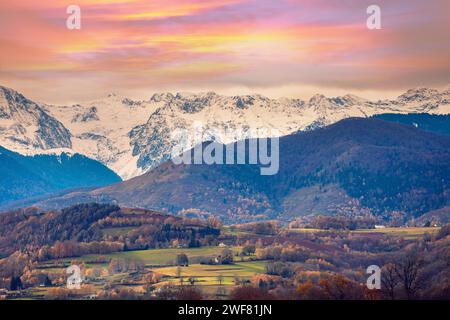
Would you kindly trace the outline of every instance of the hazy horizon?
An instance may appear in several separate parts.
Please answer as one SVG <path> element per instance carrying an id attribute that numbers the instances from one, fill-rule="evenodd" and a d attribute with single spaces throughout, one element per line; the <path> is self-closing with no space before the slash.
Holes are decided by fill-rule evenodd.
<path id="1" fill-rule="evenodd" d="M 8 88 L 16 91 L 28 98 L 36 102 L 51 105 L 66 105 L 80 103 L 87 103 L 106 98 L 110 95 L 115 95 L 121 97 L 128 98 L 137 101 L 147 101 L 155 94 L 160 94 L 169 93 L 174 95 L 179 94 L 191 94 L 198 95 L 213 92 L 218 95 L 228 97 L 246 95 L 260 95 L 272 99 L 300 99 L 304 101 L 308 101 L 315 95 L 323 95 L 328 98 L 333 98 L 348 95 L 353 95 L 369 101 L 388 100 L 394 100 L 411 89 L 419 89 L 423 88 L 443 91 L 450 88 L 450 85 L 439 87 L 416 87 L 389 93 L 385 92 L 383 96 L 375 94 L 373 96 L 369 94 L 365 95 L 352 92 L 347 92 L 343 90 L 327 91 L 330 92 L 335 92 L 335 94 L 325 94 L 321 92 L 317 92 L 306 95 L 279 96 L 268 94 L 262 94 L 259 92 L 224 90 L 226 91 L 204 90 L 198 89 L 197 91 L 193 90 L 189 91 L 185 90 L 165 90 L 159 91 L 143 90 L 141 94 L 133 94 L 129 95 L 121 93 L 121 90 L 115 91 L 103 92 L 91 98 L 81 98 L 77 100 L 65 100 L 57 101 L 51 99 L 51 97 L 42 99 L 19 89 L 0 83 L 0 87 Z"/>

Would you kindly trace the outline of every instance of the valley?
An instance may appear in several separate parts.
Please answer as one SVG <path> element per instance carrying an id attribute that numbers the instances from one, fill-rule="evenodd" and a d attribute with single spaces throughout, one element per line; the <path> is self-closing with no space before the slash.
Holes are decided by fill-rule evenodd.
<path id="1" fill-rule="evenodd" d="M 49 251 L 56 255 L 69 255 L 64 258 L 53 258 L 43 253 L 44 247 L 35 252 L 39 255 L 32 258 L 33 252 L 27 253 L 34 262 L 26 266 L 22 272 L 20 290 L 3 291 L 3 298 L 10 299 L 209 299 L 234 299 L 238 296 L 271 299 L 277 298 L 302 299 L 338 299 L 331 287 L 342 283 L 346 286 L 340 294 L 353 299 L 367 299 L 371 294 L 358 284 L 364 277 L 364 265 L 372 263 L 389 265 L 390 261 L 400 264 L 403 258 L 415 259 L 413 253 L 423 252 L 425 244 L 431 250 L 420 263 L 423 270 L 421 281 L 427 281 L 427 290 L 420 294 L 445 294 L 445 283 L 437 283 L 435 276 L 446 269 L 435 261 L 432 278 L 427 272 L 431 266 L 423 263 L 431 258 L 445 261 L 445 256 L 436 256 L 437 252 L 445 253 L 449 238 L 448 224 L 445 228 L 390 228 L 345 230 L 333 229 L 295 228 L 272 225 L 273 229 L 252 224 L 246 225 L 220 226 L 216 220 L 215 225 L 221 229 L 206 244 L 183 244 L 174 239 L 171 243 L 155 241 L 154 245 L 165 247 L 140 250 L 117 247 L 116 252 L 83 254 L 75 252 L 75 244 L 73 240 L 62 242 L 56 241 Z M 122 209 L 122 215 L 112 214 L 121 226 L 103 227 L 99 230 L 103 240 L 128 242 L 136 230 L 143 237 L 150 235 L 142 231 L 149 218 L 163 218 L 172 223 L 178 220 L 186 227 L 202 224 L 207 222 L 183 220 L 140 210 Z M 72 265 L 80 266 L 83 282 L 80 289 L 66 289 L 67 276 L 66 269 Z M 0 261 L 0 271 L 3 276 L 9 271 L 8 263 L 14 262 L 14 268 L 24 264 L 24 256 L 14 254 Z M 395 295 L 399 299 L 404 293 L 399 282 Z M 378 291 L 375 297 L 381 298 L 390 292 Z M 102 218 L 95 225 L 103 225 L 110 218 Z M 73 215 L 82 208 L 70 208 Z M 314 283 L 318 286 L 313 292 L 309 286 Z"/>

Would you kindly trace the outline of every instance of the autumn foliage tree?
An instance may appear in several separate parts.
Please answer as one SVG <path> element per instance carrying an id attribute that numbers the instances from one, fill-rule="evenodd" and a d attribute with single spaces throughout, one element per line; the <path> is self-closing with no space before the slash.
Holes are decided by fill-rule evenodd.
<path id="1" fill-rule="evenodd" d="M 234 289 L 229 296 L 230 300 L 273 300 L 276 298 L 266 290 L 258 287 L 250 286 L 241 286 Z"/>

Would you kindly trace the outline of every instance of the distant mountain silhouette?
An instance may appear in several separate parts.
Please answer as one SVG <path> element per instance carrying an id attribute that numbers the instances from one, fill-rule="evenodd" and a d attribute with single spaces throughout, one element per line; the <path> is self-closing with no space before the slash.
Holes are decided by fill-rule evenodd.
<path id="1" fill-rule="evenodd" d="M 143 175 L 121 183 L 87 192 L 77 192 L 39 202 L 42 207 L 61 207 L 74 203 L 91 201 L 112 202 L 127 206 L 158 209 L 181 214 L 211 214 L 221 216 L 226 222 L 233 222 L 272 218 L 288 220 L 301 215 L 324 214 L 362 215 L 370 213 L 387 219 L 395 212 L 408 219 L 450 204 L 450 137 L 437 135 L 419 130 L 414 127 L 375 119 L 350 118 L 318 130 L 286 136 L 280 139 L 280 172 L 275 176 L 260 176 L 259 165 L 175 165 L 170 161 Z"/>
<path id="2" fill-rule="evenodd" d="M 112 171 L 100 163 L 81 155 L 77 154 L 72 155 L 65 153 L 58 155 L 47 155 L 25 156 L 19 154 L 0 147 L 0 204 L 10 201 L 36 196 L 65 189 L 79 187 L 98 187 L 121 181 L 121 179 Z"/>

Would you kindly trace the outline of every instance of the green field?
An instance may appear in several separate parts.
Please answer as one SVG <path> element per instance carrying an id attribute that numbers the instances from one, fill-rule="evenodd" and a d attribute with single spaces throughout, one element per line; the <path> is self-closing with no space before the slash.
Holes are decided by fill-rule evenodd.
<path id="1" fill-rule="evenodd" d="M 422 236 L 427 233 L 433 234 L 438 232 L 441 229 L 438 227 L 397 227 L 393 228 L 369 229 L 362 229 L 353 231 L 351 232 L 358 233 L 378 233 L 402 237 L 408 239 L 415 239 L 418 237 Z"/>
<path id="2" fill-rule="evenodd" d="M 222 277 L 222 285 L 234 285 L 237 277 L 240 281 L 249 279 L 256 274 L 265 272 L 266 261 L 248 261 L 244 262 L 236 262 L 230 265 L 204 265 L 196 264 L 185 267 L 174 267 L 154 268 L 151 270 L 163 275 L 171 277 L 168 282 L 175 283 L 179 283 L 181 279 L 177 276 L 179 271 L 181 276 L 187 283 L 187 278 L 194 277 L 197 285 L 219 285 L 220 281 L 219 278 Z"/>
<path id="3" fill-rule="evenodd" d="M 112 259 L 116 259 L 120 260 L 127 259 L 142 261 L 146 266 L 173 265 L 178 254 L 185 253 L 193 264 L 203 257 L 212 257 L 222 252 L 225 249 L 221 247 L 202 247 L 200 248 L 179 248 L 159 249 L 155 249 L 132 251 L 119 252 L 115 253 L 98 255 L 85 255 L 81 257 L 72 259 L 63 259 L 63 261 L 68 262 L 72 260 L 76 260 L 85 262 L 89 261 L 93 261 L 101 257 L 107 260 Z M 240 253 L 240 247 L 228 247 L 236 253 Z"/>
<path id="4" fill-rule="evenodd" d="M 234 256 L 235 263 L 228 265 L 207 265 L 199 264 L 200 258 L 213 257 L 221 253 L 225 248 L 218 247 L 186 248 L 156 249 L 122 252 L 100 255 L 86 255 L 78 258 L 57 260 L 49 263 L 61 264 L 63 262 L 68 264 L 73 260 L 85 262 L 85 271 L 93 268 L 108 269 L 107 260 L 112 259 L 122 260 L 127 259 L 142 261 L 146 266 L 146 272 L 151 271 L 161 275 L 161 280 L 154 286 L 161 287 L 168 284 L 179 285 L 189 285 L 190 277 L 195 279 L 195 285 L 202 287 L 208 296 L 215 296 L 219 289 L 228 292 L 235 286 L 250 280 L 255 274 L 264 273 L 267 261 L 252 261 L 253 257 Z M 101 290 L 102 286 L 107 283 L 116 288 L 130 289 L 140 294 L 145 291 L 145 282 L 127 273 L 103 274 L 100 279 L 92 279 L 89 283 L 96 290 Z M 181 253 L 185 253 L 189 259 L 189 267 L 178 267 L 174 265 L 176 256 Z M 27 293 L 29 297 L 40 299 L 47 295 L 46 288 L 37 288 Z M 43 271 L 55 274 L 64 274 L 65 269 L 60 267 L 46 267 Z M 241 247 L 228 247 L 236 253 L 241 253 Z M 102 263 L 93 263 L 101 259 Z"/>
<path id="5" fill-rule="evenodd" d="M 348 231 L 349 230 L 327 230 L 308 228 L 302 228 L 288 229 L 292 232 L 305 233 L 332 232 L 350 232 L 356 234 L 368 234 L 372 233 L 383 234 L 402 237 L 406 239 L 415 239 L 427 233 L 433 234 L 439 231 L 441 229 L 438 227 L 385 227 L 387 228 L 373 229 L 360 229 Z"/>
<path id="6" fill-rule="evenodd" d="M 233 276 L 251 276 L 257 273 L 262 273 L 265 269 L 266 261 L 248 261 L 246 262 L 236 262 L 230 265 L 208 265 L 194 264 L 187 267 L 182 267 L 180 268 L 182 276 L 197 276 L 201 277 L 206 276 L 219 276 L 219 275 L 232 277 Z M 165 267 L 163 268 L 154 268 L 153 270 L 161 274 L 172 276 L 177 276 L 177 267 Z"/>

